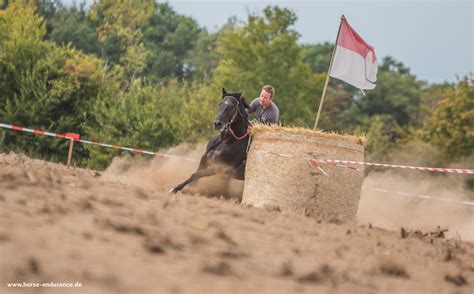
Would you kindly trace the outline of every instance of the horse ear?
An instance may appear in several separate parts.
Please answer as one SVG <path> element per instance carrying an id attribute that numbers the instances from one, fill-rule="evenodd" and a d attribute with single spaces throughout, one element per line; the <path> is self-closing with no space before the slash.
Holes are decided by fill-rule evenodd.
<path id="1" fill-rule="evenodd" d="M 224 87 L 222 87 L 222 94 L 224 97 L 227 93 Z"/>
<path id="2" fill-rule="evenodd" d="M 242 95 L 240 98 L 241 102 L 245 109 L 249 109 L 250 106 L 249 106 L 248 102 L 247 102 L 245 97 Z"/>

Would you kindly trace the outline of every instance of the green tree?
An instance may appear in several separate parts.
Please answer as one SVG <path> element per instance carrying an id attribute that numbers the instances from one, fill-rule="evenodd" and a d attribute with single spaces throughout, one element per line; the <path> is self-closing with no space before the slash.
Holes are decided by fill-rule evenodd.
<path id="1" fill-rule="evenodd" d="M 188 80 L 207 83 L 212 81 L 213 74 L 220 61 L 220 56 L 217 50 L 217 46 L 220 33 L 209 33 L 204 29 L 199 35 L 194 47 L 184 62 L 187 68 L 186 72 L 186 76 Z"/>
<path id="2" fill-rule="evenodd" d="M 263 16 L 249 15 L 246 24 L 242 27 L 236 26 L 225 31 L 219 40 L 218 47 L 221 56 L 221 60 L 214 74 L 214 82 L 218 85 L 245 92 L 248 97 L 257 97 L 263 84 L 270 84 L 276 87 L 275 101 L 280 109 L 280 118 L 283 123 L 302 126 L 309 126 L 313 124 L 317 101 L 317 96 L 321 94 L 324 75 L 313 75 L 308 65 L 303 62 L 301 55 L 301 48 L 297 43 L 298 33 L 291 28 L 296 20 L 295 14 L 289 10 L 276 7 L 266 7 L 263 12 Z"/>
<path id="3" fill-rule="evenodd" d="M 103 66 L 101 62 L 95 58 L 80 53 L 71 48 L 58 48 L 53 44 L 43 40 L 46 31 L 43 19 L 37 15 L 33 4 L 25 4 L 21 1 L 10 2 L 7 9 L 0 12 L 0 30 L 7 33 L 0 38 L 0 115 L 6 122 L 58 133 L 74 132 L 83 133 L 83 125 L 91 111 L 88 107 L 90 102 L 96 98 L 102 87 L 101 78 L 105 75 L 101 70 Z M 34 155 L 40 155 L 57 160 L 65 156 L 68 143 L 63 140 L 55 140 L 45 137 L 39 137 L 31 141 L 31 135 L 8 132 L 4 131 L 0 138 L 2 149 L 14 149 Z"/>
<path id="4" fill-rule="evenodd" d="M 474 165 L 474 91 L 473 78 L 472 77 L 466 77 L 454 86 L 445 88 L 443 98 L 439 103 L 431 116 L 427 118 L 421 131 L 422 137 L 425 141 L 437 147 L 444 156 L 444 161 L 448 163 L 466 158 L 468 159 L 465 163 Z"/>
<path id="5" fill-rule="evenodd" d="M 150 53 L 144 73 L 150 81 L 158 82 L 164 79 L 174 78 L 178 78 L 179 80 L 191 78 L 193 68 L 185 62 L 194 48 L 201 32 L 201 30 L 196 22 L 192 18 L 183 16 L 178 14 L 166 3 L 159 3 L 150 17 L 149 24 L 144 29 L 144 45 Z M 202 42 L 208 41 L 204 39 Z"/>
<path id="6" fill-rule="evenodd" d="M 444 83 L 440 84 L 432 84 L 422 90 L 420 98 L 420 106 L 419 110 L 418 119 L 414 126 L 418 129 L 422 127 L 424 122 L 428 120 L 436 109 L 443 98 L 444 100 L 444 93 L 447 88 L 453 88 L 455 84 Z"/>
<path id="7" fill-rule="evenodd" d="M 395 148 L 397 140 L 401 137 L 400 135 L 401 131 L 399 127 L 392 116 L 388 115 L 374 115 L 369 119 L 368 125 L 370 126 L 366 135 L 368 139 L 368 142 L 366 150 L 368 154 L 368 161 L 390 161 L 390 157 L 393 149 Z"/>
<path id="8" fill-rule="evenodd" d="M 329 68 L 331 58 L 334 46 L 334 44 L 327 42 L 320 44 L 310 44 L 302 45 L 302 57 L 304 62 L 310 66 L 311 70 L 315 73 L 327 73 Z"/>
<path id="9" fill-rule="evenodd" d="M 94 105 L 93 118 L 87 123 L 87 134 L 98 141 L 118 145 L 139 148 L 154 151 L 183 142 L 198 142 L 202 140 L 206 140 L 215 132 L 212 125 L 219 99 L 219 91 L 203 84 L 190 85 L 170 79 L 166 84 L 154 85 L 142 85 L 137 82 L 127 91 L 116 91 L 108 88 L 109 93 L 104 92 Z M 105 168 L 112 158 L 124 151 L 113 151 L 89 145 L 85 147 L 90 151 L 91 156 L 87 165 L 96 168 Z"/>
<path id="10" fill-rule="evenodd" d="M 134 1 L 121 0 L 117 1 L 113 0 L 101 0 L 93 3 L 90 12 L 91 20 L 96 23 L 99 40 L 103 45 L 103 52 L 102 57 L 113 64 L 121 66 L 126 69 L 127 76 L 132 82 L 146 67 L 146 60 L 149 54 L 149 50 L 143 45 L 143 28 L 147 26 L 155 8 L 154 0 Z"/>
<path id="11" fill-rule="evenodd" d="M 410 74 L 408 69 L 402 64 L 389 57 L 385 57 L 379 69 L 377 85 L 374 90 L 368 91 L 366 95 L 361 97 L 358 106 L 363 114 L 370 116 L 377 114 L 385 114 L 393 116 L 398 125 L 403 126 L 414 123 L 418 120 L 417 116 L 419 112 L 421 92 L 424 86 L 423 82 L 417 80 L 416 77 Z"/>
<path id="12" fill-rule="evenodd" d="M 348 90 L 348 86 L 334 79 L 329 83 L 318 126 L 321 129 L 326 131 L 343 132 L 353 132 L 356 127 L 360 124 L 358 113 L 352 113 L 351 110 L 357 110 L 351 106 L 354 104 L 354 95 L 352 91 Z"/>
<path id="13" fill-rule="evenodd" d="M 66 7 L 60 4 L 55 4 L 57 5 L 53 14 L 46 18 L 48 31 L 46 38 L 54 42 L 60 46 L 64 46 L 70 43 L 78 50 L 100 57 L 101 53 L 98 37 L 95 26 L 89 18 L 85 9 L 85 1 L 78 7 L 74 5 L 70 7 Z"/>
<path id="14" fill-rule="evenodd" d="M 87 132 L 90 137 L 97 141 L 111 144 L 143 149 L 152 150 L 159 146 L 168 146 L 175 142 L 172 131 L 168 126 L 164 117 L 168 114 L 164 113 L 156 98 L 155 88 L 151 86 L 142 86 L 138 84 L 130 87 L 129 91 L 121 91 L 115 92 L 113 89 L 108 89 L 94 104 L 95 111 L 92 118 L 87 124 Z M 119 155 L 122 151 L 106 150 L 97 146 L 87 145 L 86 147 L 90 152 L 91 155 L 89 159 L 88 165 L 95 168 L 105 168 L 113 156 Z"/>

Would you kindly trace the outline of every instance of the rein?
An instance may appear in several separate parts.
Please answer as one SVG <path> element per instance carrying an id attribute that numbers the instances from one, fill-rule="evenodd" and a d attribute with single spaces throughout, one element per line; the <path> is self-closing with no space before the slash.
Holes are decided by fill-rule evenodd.
<path id="1" fill-rule="evenodd" d="M 232 128 L 227 129 L 229 130 L 231 135 L 237 140 L 240 140 L 244 138 L 249 135 L 249 132 L 248 127 L 245 133 L 240 137 L 237 137 L 233 131 Z"/>

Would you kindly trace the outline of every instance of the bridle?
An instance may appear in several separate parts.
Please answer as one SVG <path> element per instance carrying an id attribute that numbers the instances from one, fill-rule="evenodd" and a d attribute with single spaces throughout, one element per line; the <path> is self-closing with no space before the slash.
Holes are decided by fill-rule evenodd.
<path id="1" fill-rule="evenodd" d="M 238 112 L 243 118 L 244 116 L 240 111 L 240 101 L 236 98 L 232 96 L 225 96 L 224 99 L 228 97 L 229 97 L 235 100 L 236 104 L 236 109 L 232 118 L 224 127 L 221 132 L 223 131 L 227 131 L 228 130 L 231 135 L 237 140 L 239 140 L 243 139 L 247 136 L 249 135 L 249 131 L 248 126 L 245 133 L 241 136 L 240 137 L 236 136 L 234 132 L 231 127 L 232 123 L 234 123 Z"/>

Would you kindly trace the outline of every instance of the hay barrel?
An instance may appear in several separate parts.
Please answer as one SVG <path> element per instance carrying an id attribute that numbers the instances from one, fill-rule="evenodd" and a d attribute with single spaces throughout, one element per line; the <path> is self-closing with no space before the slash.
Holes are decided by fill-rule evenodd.
<path id="1" fill-rule="evenodd" d="M 304 158 L 349 160 L 356 161 L 363 161 L 365 138 L 361 137 L 333 134 L 305 129 L 288 128 L 279 126 L 266 126 L 258 125 L 253 128 L 253 140 L 249 150 L 246 168 L 246 177 L 242 199 L 242 203 L 258 207 L 269 206 L 278 206 L 282 211 L 289 210 L 300 213 L 304 211 L 311 211 L 325 219 L 337 219 L 343 221 L 355 221 L 363 178 L 363 167 L 358 165 L 357 169 L 338 166 L 331 164 L 321 164 L 320 166 L 327 174 L 325 175 Z M 275 154 L 292 155 L 290 157 Z"/>

